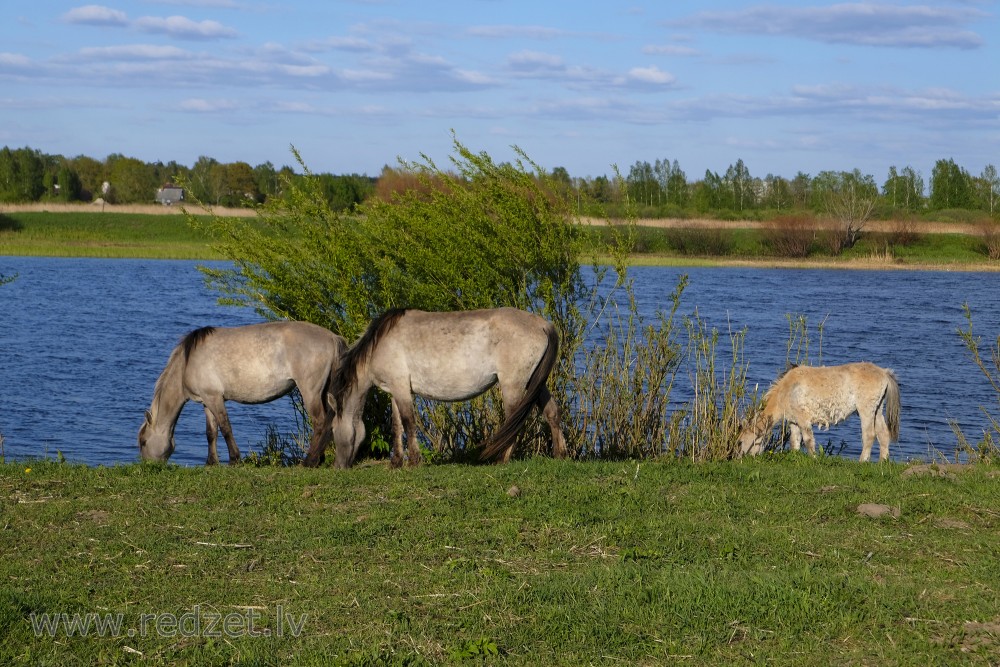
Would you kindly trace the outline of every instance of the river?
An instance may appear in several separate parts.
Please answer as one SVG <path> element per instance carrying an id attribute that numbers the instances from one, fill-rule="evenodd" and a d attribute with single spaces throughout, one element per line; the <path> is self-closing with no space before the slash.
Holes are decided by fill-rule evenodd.
<path id="1" fill-rule="evenodd" d="M 177 340 L 187 331 L 203 325 L 237 326 L 261 320 L 253 311 L 217 304 L 217 294 L 205 287 L 197 265 L 224 266 L 213 262 L 0 257 L 0 274 L 19 274 L 13 283 L 0 287 L 0 428 L 7 460 L 61 454 L 71 461 L 99 466 L 137 461 L 136 435 L 152 396 L 153 385 Z M 722 268 L 642 268 L 631 269 L 640 311 L 650 317 L 657 308 L 666 308 L 681 273 L 690 276 L 679 314 L 699 317 L 722 334 L 717 352 L 718 368 L 728 368 L 728 332 L 747 328 L 744 349 L 751 382 L 764 390 L 784 368 L 789 331 L 788 313 L 807 317 L 813 362 L 818 361 L 820 336 L 817 327 L 822 322 L 822 362 L 829 365 L 864 360 L 894 369 L 900 381 L 903 406 L 901 441 L 892 448 L 893 459 L 931 458 L 936 452 L 953 457 L 956 441 L 948 422 L 956 419 L 971 439 L 977 439 L 988 424 L 980 406 L 999 414 L 997 396 L 970 359 L 955 329 L 965 326 L 961 305 L 967 302 L 988 351 L 1000 330 L 1000 273 Z M 295 430 L 295 416 L 288 398 L 264 406 L 229 405 L 233 427 L 243 452 L 259 448 L 269 423 L 285 432 Z M 170 461 L 185 465 L 203 464 L 206 454 L 203 411 L 197 404 L 187 404 L 176 431 L 177 450 Z M 861 433 L 856 416 L 843 425 L 817 434 L 818 443 L 832 443 L 844 456 L 858 457 Z M 683 397 L 683 376 L 675 394 Z"/>

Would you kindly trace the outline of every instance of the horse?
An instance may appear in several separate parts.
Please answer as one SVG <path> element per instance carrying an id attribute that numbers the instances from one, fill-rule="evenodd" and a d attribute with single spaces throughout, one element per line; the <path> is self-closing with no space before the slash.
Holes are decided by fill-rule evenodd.
<path id="1" fill-rule="evenodd" d="M 306 322 L 278 321 L 235 327 L 203 327 L 187 333 L 173 350 L 165 367 L 155 384 L 153 399 L 138 434 L 139 453 L 143 460 L 167 461 L 175 449 L 174 430 L 184 404 L 190 399 L 204 405 L 208 446 L 207 466 L 218 463 L 217 434 L 221 429 L 229 451 L 229 464 L 237 463 L 240 456 L 225 406 L 227 399 L 246 404 L 266 403 L 286 395 L 298 387 L 313 428 L 311 447 L 328 434 L 324 430 L 327 414 L 325 395 L 329 388 L 331 379 L 347 349 L 346 341 L 326 328 Z"/>
<path id="2" fill-rule="evenodd" d="M 390 462 L 393 467 L 403 466 L 403 435 L 407 440 L 410 465 L 418 465 L 421 457 L 417 437 L 413 395 L 449 402 L 468 400 L 499 384 L 506 420 L 483 448 L 481 459 L 493 459 L 500 453 L 503 463 L 510 460 L 519 430 L 536 404 L 550 426 L 554 457 L 566 456 L 566 443 L 561 430 L 559 408 L 545 384 L 558 356 L 558 335 L 553 325 L 542 317 L 516 308 L 503 308 L 455 312 L 429 312 L 411 309 L 390 309 L 375 319 L 345 356 L 331 384 L 327 427 L 332 430 L 336 449 L 335 467 L 346 468 L 351 466 L 366 432 L 361 416 L 369 390 L 375 385 L 391 395 L 394 444 Z M 305 461 L 307 467 L 321 464 L 328 438 L 315 441 Z"/>
<path id="3" fill-rule="evenodd" d="M 783 374 L 764 396 L 762 411 L 747 422 L 739 438 L 740 455 L 761 453 L 764 437 L 782 420 L 789 422 L 791 447 L 798 451 L 803 440 L 809 453 L 816 453 L 812 424 L 825 427 L 842 422 L 854 413 L 858 414 L 861 422 L 862 446 L 860 461 L 869 461 L 874 438 L 878 437 L 881 462 L 888 459 L 890 443 L 899 439 L 900 397 L 898 383 L 893 371 L 867 362 L 858 362 L 829 367 L 794 366 Z"/>

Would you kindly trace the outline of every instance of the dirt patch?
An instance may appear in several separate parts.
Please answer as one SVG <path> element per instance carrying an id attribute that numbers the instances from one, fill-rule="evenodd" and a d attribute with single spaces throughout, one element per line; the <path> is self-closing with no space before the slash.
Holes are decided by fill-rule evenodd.
<path id="1" fill-rule="evenodd" d="M 980 650 L 986 650 L 992 653 L 1000 647 L 1000 619 L 989 622 L 966 621 L 963 625 L 960 645 L 962 652 L 972 652 Z"/>
<path id="2" fill-rule="evenodd" d="M 974 464 L 947 463 L 943 464 L 936 463 L 924 464 L 914 465 L 907 468 L 900 474 L 903 478 L 924 475 L 942 477 L 953 478 L 958 474 L 971 470 Z"/>
<path id="3" fill-rule="evenodd" d="M 871 518 L 879 518 L 887 516 L 894 518 L 898 518 L 901 512 L 899 507 L 892 507 L 884 504 L 866 503 L 858 506 L 856 510 L 858 514 Z"/>
<path id="4" fill-rule="evenodd" d="M 102 526 L 107 524 L 110 518 L 110 513 L 105 510 L 87 510 L 85 511 L 77 512 L 75 516 L 79 521 L 91 521 L 96 524 Z"/>

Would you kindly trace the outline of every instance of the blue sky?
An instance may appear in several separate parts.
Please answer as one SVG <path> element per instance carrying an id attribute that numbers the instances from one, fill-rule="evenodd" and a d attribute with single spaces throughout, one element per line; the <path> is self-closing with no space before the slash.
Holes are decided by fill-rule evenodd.
<path id="1" fill-rule="evenodd" d="M 565 167 L 573 177 L 611 174 L 615 164 L 625 173 L 636 160 L 676 159 L 691 181 L 742 160 L 754 177 L 858 168 L 883 182 L 890 166 L 912 167 L 928 178 L 936 160 L 948 157 L 977 176 L 987 164 L 1000 165 L 1000 8 L 995 0 L 930 0 L 926 2 L 627 2 L 491 0 L 359 0 L 353 1 L 153 0 L 99 4 L 7 1 L 0 29 L 0 144 L 102 159 L 111 153 L 191 165 L 203 154 L 225 162 L 294 164 L 288 147 L 295 144 L 312 171 L 377 175 L 383 165 L 428 156 L 443 167 L 452 153 L 451 130 L 467 147 L 507 161 L 515 144 L 545 168 Z"/>

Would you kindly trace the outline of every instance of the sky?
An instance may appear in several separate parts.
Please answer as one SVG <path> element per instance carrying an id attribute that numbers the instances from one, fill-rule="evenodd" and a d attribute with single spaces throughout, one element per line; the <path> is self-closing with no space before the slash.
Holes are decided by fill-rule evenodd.
<path id="1" fill-rule="evenodd" d="M 384 166 L 427 158 L 447 169 L 455 140 L 500 162 L 516 159 L 515 145 L 546 170 L 561 166 L 576 178 L 625 173 L 637 161 L 675 160 L 691 181 L 701 179 L 707 170 L 722 174 L 740 159 L 754 177 L 860 169 L 883 183 L 890 167 L 910 167 L 928 179 L 936 161 L 950 158 L 973 175 L 1000 162 L 1000 4 L 997 0 L 928 0 L 924 2 L 689 1 L 437 0 L 141 0 L 88 4 L 62 1 L 6 0 L 0 28 L 0 146 L 101 159 L 116 152 L 145 161 L 193 165 L 198 158 L 297 166 L 289 148 L 294 145 L 312 172 L 378 175 Z"/>

